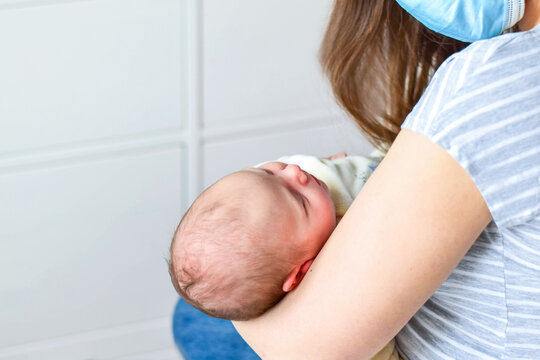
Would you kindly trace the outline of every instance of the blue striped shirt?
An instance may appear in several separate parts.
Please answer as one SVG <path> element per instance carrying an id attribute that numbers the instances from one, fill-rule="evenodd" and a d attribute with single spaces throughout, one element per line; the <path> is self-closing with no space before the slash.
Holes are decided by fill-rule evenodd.
<path id="1" fill-rule="evenodd" d="M 503 35 L 474 43 L 445 61 L 434 75 L 424 95 L 401 127 L 422 134 L 445 150 L 467 171 L 482 194 L 491 212 L 493 219 L 451 275 L 409 322 L 396 338 L 398 348 L 404 359 L 540 359 L 540 25 L 530 31 Z"/>

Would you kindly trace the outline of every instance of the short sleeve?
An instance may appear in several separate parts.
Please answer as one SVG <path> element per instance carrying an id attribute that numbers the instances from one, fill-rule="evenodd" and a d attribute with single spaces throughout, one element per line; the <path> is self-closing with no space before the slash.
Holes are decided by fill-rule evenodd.
<path id="1" fill-rule="evenodd" d="M 506 35 L 475 43 L 459 53 L 453 55 L 438 69 L 421 99 L 401 127 L 422 134 L 445 150 L 468 172 L 484 198 L 498 227 L 509 227 L 530 221 L 540 214 L 540 50 L 540 38 L 521 33 Z M 537 48 L 535 56 L 531 49 Z"/>

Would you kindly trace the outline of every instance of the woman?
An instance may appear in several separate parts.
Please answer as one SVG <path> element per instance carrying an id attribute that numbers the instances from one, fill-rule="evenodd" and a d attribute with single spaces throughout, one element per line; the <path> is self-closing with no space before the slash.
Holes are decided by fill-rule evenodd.
<path id="1" fill-rule="evenodd" d="M 263 316 L 251 321 L 234 323 L 241 334 L 263 359 L 368 359 L 394 337 L 403 359 L 540 359 L 540 25 L 540 0 L 527 0 L 524 11 L 510 12 L 504 6 L 523 5 L 517 0 L 423 0 L 398 0 L 408 12 L 435 30 L 465 41 L 493 36 L 493 22 L 503 22 L 505 28 L 518 21 L 519 31 L 476 42 L 450 57 L 439 67 L 445 57 L 467 45 L 449 40 L 421 26 L 392 0 L 337 0 L 323 45 L 322 58 L 337 97 L 375 144 L 392 144 L 387 154 L 312 265 L 299 287 Z M 438 67 L 425 92 L 426 81 Z M 467 20 L 462 14 L 474 14 Z"/>

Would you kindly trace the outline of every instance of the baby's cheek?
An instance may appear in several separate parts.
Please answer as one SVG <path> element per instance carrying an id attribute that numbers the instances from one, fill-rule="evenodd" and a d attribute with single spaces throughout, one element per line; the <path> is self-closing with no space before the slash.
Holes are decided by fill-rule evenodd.
<path id="1" fill-rule="evenodd" d="M 334 205 L 330 200 L 330 202 L 326 202 L 324 207 L 324 211 L 321 217 L 321 219 L 330 234 L 332 232 L 336 224 L 336 215 Z"/>
<path id="2" fill-rule="evenodd" d="M 324 215 L 324 230 L 326 233 L 324 243 L 326 242 L 331 235 L 335 228 L 336 224 L 336 218 L 333 204 L 331 202 L 330 206 L 328 206 L 326 211 Z"/>
<path id="3" fill-rule="evenodd" d="M 336 215 L 335 206 L 330 196 L 328 194 L 327 201 L 327 208 L 328 216 L 331 220 L 331 221 L 335 226 L 335 221 Z"/>
<path id="4" fill-rule="evenodd" d="M 317 218 L 319 225 L 321 233 L 325 233 L 329 236 L 333 230 L 335 226 L 336 222 L 336 217 L 335 208 L 332 200 L 329 194 L 325 193 L 319 193 L 317 204 L 318 210 Z"/>

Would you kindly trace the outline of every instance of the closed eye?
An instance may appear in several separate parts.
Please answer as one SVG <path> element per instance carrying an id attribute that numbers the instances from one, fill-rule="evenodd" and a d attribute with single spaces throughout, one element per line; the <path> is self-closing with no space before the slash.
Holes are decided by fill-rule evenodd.
<path id="1" fill-rule="evenodd" d="M 289 190 L 293 196 L 295 196 L 298 200 L 298 201 L 302 206 L 306 214 L 307 214 L 307 201 L 304 196 L 297 191 L 293 189 L 289 188 Z"/>
<path id="2" fill-rule="evenodd" d="M 258 168 L 258 169 L 263 171 L 270 175 L 274 175 L 275 174 L 271 171 L 267 169 L 263 168 Z"/>

